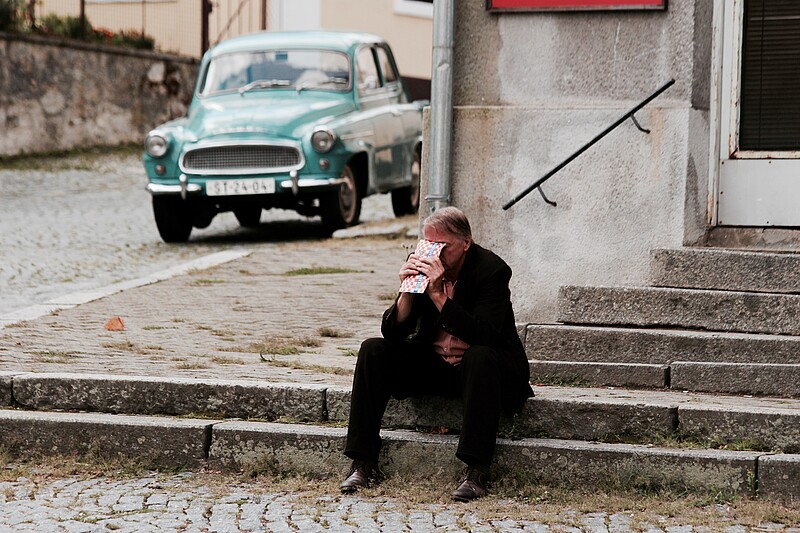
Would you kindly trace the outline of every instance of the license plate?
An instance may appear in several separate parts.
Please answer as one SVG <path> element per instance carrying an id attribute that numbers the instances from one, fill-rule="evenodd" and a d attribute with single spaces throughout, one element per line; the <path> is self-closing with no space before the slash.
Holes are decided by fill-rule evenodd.
<path id="1" fill-rule="evenodd" d="M 255 178 L 251 179 L 240 179 L 224 180 L 206 181 L 206 195 L 211 196 L 253 195 L 260 194 L 271 194 L 275 193 L 275 180 L 271 178 Z"/>

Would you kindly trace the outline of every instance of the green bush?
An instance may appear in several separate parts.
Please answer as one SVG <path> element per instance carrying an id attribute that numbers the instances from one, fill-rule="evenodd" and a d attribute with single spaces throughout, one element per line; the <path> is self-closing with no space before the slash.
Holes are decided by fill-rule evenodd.
<path id="1" fill-rule="evenodd" d="M 69 16 L 64 17 L 54 14 L 50 14 L 41 19 L 39 26 L 39 31 L 44 34 L 77 39 L 92 35 L 92 29 L 91 24 L 87 17 L 84 21 L 83 31 L 82 32 L 80 18 Z"/>

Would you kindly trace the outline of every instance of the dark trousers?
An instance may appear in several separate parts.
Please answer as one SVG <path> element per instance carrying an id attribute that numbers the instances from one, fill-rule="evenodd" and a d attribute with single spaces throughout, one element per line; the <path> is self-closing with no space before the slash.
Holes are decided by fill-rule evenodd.
<path id="1" fill-rule="evenodd" d="M 463 420 L 456 457 L 473 467 L 488 468 L 494 454 L 496 437 L 501 411 L 501 396 L 504 379 L 510 372 L 507 361 L 494 350 L 484 346 L 472 346 L 464 353 L 461 364 L 455 367 L 446 362 L 429 347 L 407 342 L 395 342 L 380 338 L 371 338 L 363 342 L 358 357 L 353 383 L 348 430 L 344 454 L 352 459 L 377 461 L 381 447 L 380 431 L 381 421 L 390 396 L 400 399 L 426 395 L 461 397 L 463 404 Z"/>

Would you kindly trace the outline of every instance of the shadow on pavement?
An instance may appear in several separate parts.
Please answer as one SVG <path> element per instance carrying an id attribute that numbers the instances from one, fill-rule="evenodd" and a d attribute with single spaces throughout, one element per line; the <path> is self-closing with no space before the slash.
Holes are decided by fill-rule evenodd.
<path id="1" fill-rule="evenodd" d="M 291 221 L 280 221 L 262 222 L 258 227 L 248 228 L 240 227 L 219 232 L 203 234 L 193 234 L 187 245 L 200 244 L 206 245 L 213 244 L 229 244 L 275 242 L 328 239 L 333 232 L 318 221 L 289 220 Z"/>

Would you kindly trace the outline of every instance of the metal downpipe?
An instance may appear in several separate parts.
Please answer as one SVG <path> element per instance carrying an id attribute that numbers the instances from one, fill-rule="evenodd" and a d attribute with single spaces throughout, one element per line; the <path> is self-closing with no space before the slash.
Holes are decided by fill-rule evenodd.
<path id="1" fill-rule="evenodd" d="M 427 215 L 438 209 L 450 205 L 451 199 L 451 157 L 453 114 L 453 99 L 452 95 L 453 81 L 453 53 L 455 14 L 455 0 L 438 0 L 433 3 L 434 8 L 432 54 L 432 92 L 431 97 L 428 190 L 426 197 Z"/>

